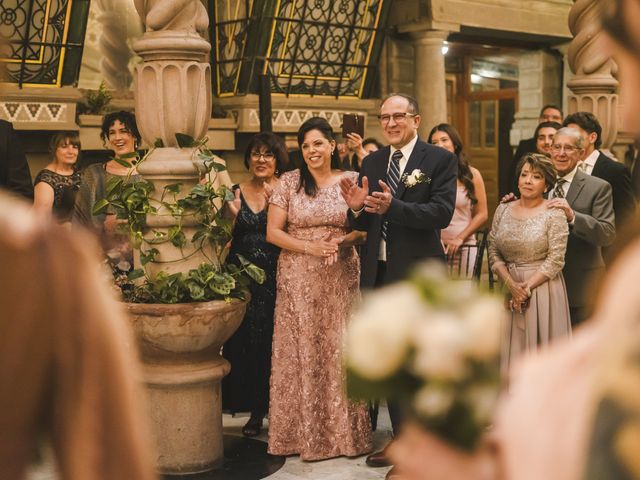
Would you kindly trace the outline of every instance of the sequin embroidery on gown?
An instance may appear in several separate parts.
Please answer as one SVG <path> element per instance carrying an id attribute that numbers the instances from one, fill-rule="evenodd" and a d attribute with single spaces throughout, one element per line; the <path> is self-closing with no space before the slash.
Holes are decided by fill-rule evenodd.
<path id="1" fill-rule="evenodd" d="M 351 307 L 358 294 L 359 274 L 359 262 L 354 248 L 341 250 L 339 261 L 328 267 L 321 258 L 286 250 L 282 250 L 278 263 L 276 308 L 274 318 L 274 333 L 270 398 L 268 452 L 275 455 L 300 454 L 302 460 L 319 460 L 342 455 L 354 456 L 366 453 L 372 449 L 371 425 L 366 405 L 353 403 L 347 399 L 342 362 L 343 338 Z M 347 209 L 338 184 L 325 188 L 319 188 L 315 197 L 308 197 L 302 188 L 297 192 L 300 170 L 285 173 L 269 202 L 288 211 L 287 230 L 292 237 L 313 241 L 321 238 L 328 233 L 339 236 L 348 232 Z M 357 179 L 357 172 L 348 172 L 353 178 Z"/>
<path id="2" fill-rule="evenodd" d="M 266 414 L 268 409 L 269 395 L 269 379 L 271 368 L 271 354 L 276 288 L 276 267 L 280 249 L 266 241 L 267 210 L 253 212 L 241 194 L 241 206 L 234 225 L 232 245 L 228 259 L 238 265 L 237 254 L 242 256 L 265 271 L 266 278 L 262 285 L 252 282 L 250 286 L 251 299 L 240 327 L 224 345 L 223 355 L 232 365 L 231 372 L 222 380 L 222 394 L 223 408 L 232 412 L 252 412 L 258 414 Z M 234 190 L 240 186 L 235 185 Z"/>

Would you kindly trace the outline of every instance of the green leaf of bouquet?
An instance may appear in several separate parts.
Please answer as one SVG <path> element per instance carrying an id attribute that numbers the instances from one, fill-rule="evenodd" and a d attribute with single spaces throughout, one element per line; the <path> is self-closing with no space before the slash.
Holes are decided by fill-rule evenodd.
<path id="1" fill-rule="evenodd" d="M 164 143 L 162 139 L 160 138 L 156 138 L 154 142 L 154 147 L 158 148 L 162 148 L 164 147 Z"/>
<path id="2" fill-rule="evenodd" d="M 176 133 L 175 136 L 177 142 L 179 147 L 184 148 L 193 147 L 196 142 L 195 142 L 194 138 L 186 134 L 180 133 Z"/>
<path id="3" fill-rule="evenodd" d="M 139 158 L 139 154 L 137 151 L 133 151 L 119 156 L 120 159 Z"/>

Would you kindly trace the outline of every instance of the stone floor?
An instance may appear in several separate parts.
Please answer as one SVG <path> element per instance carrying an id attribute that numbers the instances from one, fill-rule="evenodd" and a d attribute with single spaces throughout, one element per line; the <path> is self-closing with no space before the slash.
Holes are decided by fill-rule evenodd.
<path id="1" fill-rule="evenodd" d="M 364 456 L 352 459 L 342 457 L 323 461 L 311 462 L 303 462 L 297 457 L 287 457 L 282 467 L 271 475 L 264 476 L 265 467 L 261 464 L 267 461 L 262 453 L 248 460 L 251 466 L 243 465 L 242 472 L 232 466 L 227 471 L 213 472 L 201 475 L 180 477 L 176 476 L 166 477 L 172 480 L 178 479 L 193 480 L 256 480 L 263 478 L 270 480 L 382 480 L 385 476 L 388 469 L 384 468 L 373 469 L 366 466 Z M 381 406 L 377 430 L 374 434 L 374 449 L 380 449 L 391 439 L 391 429 L 387 409 Z M 224 436 L 242 437 L 241 430 L 248 417 L 244 416 L 231 417 L 230 415 L 223 415 Z M 28 476 L 28 480 L 57 480 L 52 460 L 49 458 L 43 465 L 33 468 Z M 263 442 L 267 441 L 266 429 L 256 439 Z M 254 451 L 265 451 L 266 445 L 259 445 Z"/>

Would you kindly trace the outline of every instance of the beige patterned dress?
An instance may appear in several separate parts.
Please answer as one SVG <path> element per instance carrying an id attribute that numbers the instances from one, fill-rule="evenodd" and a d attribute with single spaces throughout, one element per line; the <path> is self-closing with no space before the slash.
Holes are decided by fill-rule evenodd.
<path id="1" fill-rule="evenodd" d="M 274 455 L 299 454 L 302 460 L 319 460 L 342 455 L 354 456 L 371 451 L 371 424 L 365 405 L 349 402 L 345 390 L 345 378 L 342 367 L 343 338 L 351 307 L 358 294 L 360 264 L 354 248 L 342 250 L 338 262 L 328 266 L 320 258 L 283 249 L 278 262 L 270 395 L 268 452 Z M 269 202 L 285 209 L 288 215 L 287 231 L 292 237 L 308 240 L 318 240 L 328 233 L 338 236 L 348 233 L 347 206 L 341 196 L 339 185 L 319 189 L 315 197 L 306 196 L 303 188 L 298 192 L 299 170 L 283 174 Z M 357 177 L 357 173 L 348 171 L 345 175 Z"/>
<path id="2" fill-rule="evenodd" d="M 549 344 L 552 340 L 570 335 L 571 329 L 568 301 L 562 271 L 568 236 L 568 226 L 564 213 L 558 209 L 550 208 L 529 218 L 521 219 L 512 214 L 514 204 L 500 204 L 495 212 L 491 231 L 489 237 L 489 259 L 493 270 L 499 264 L 505 264 L 512 278 L 517 282 L 523 282 L 537 271 L 544 274 L 549 280 L 532 290 L 529 306 L 523 313 L 512 312 L 510 321 L 505 325 L 502 346 L 502 365 L 505 372 L 514 358 L 527 351 Z"/>

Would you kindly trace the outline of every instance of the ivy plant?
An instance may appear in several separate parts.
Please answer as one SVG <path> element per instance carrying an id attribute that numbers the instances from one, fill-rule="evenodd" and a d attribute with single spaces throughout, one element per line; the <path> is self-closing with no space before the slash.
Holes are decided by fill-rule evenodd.
<path id="1" fill-rule="evenodd" d="M 124 177 L 113 176 L 107 181 L 105 198 L 97 201 L 93 208 L 93 215 L 114 212 L 118 219 L 127 220 L 120 225 L 130 237 L 133 248 L 138 250 L 142 268 L 133 269 L 127 277 L 118 281 L 126 301 L 138 303 L 179 303 L 237 298 L 243 298 L 251 282 L 264 283 L 265 271 L 238 255 L 239 264 L 225 262 L 234 222 L 224 217 L 222 206 L 225 201 L 233 200 L 234 194 L 224 185 L 216 188 L 210 175 L 205 176 L 210 180 L 195 185 L 189 192 L 184 192 L 182 183 L 166 184 L 158 199 L 154 192 L 154 185 L 146 180 L 132 181 L 131 176 L 134 168 L 146 160 L 152 152 L 153 148 L 142 158 L 137 151 L 114 159 L 119 163 L 128 168 L 130 172 Z M 159 251 L 157 246 L 168 242 L 182 253 L 181 260 L 201 252 L 209 260 L 185 273 L 169 273 L 162 271 L 151 277 L 143 267 L 151 262 L 157 264 L 166 263 L 157 258 Z M 213 174 L 213 181 L 217 173 L 226 170 L 225 165 L 215 161 L 215 156 L 206 146 L 206 140 L 198 141 L 184 134 L 175 134 L 179 146 L 194 148 L 196 160 L 206 174 Z M 147 226 L 147 215 L 171 215 L 176 223 L 168 229 L 155 229 Z M 183 229 L 184 220 L 196 221 L 195 232 L 188 238 Z M 184 248 L 190 241 L 195 249 L 185 253 Z M 156 140 L 154 147 L 162 147 L 162 141 Z M 210 258 L 211 251 L 216 258 Z"/>

